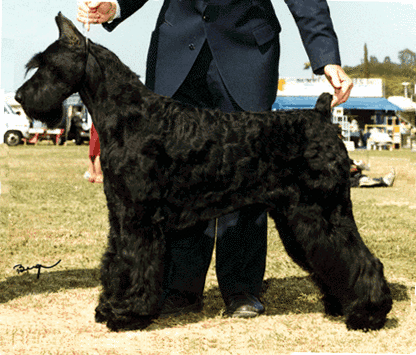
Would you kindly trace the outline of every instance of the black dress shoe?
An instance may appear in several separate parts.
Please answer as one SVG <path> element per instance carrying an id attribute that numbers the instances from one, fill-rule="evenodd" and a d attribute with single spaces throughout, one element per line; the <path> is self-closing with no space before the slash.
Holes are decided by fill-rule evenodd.
<path id="1" fill-rule="evenodd" d="M 203 301 L 199 298 L 196 302 L 192 303 L 185 297 L 177 294 L 174 294 L 165 299 L 162 308 L 160 315 L 161 318 L 165 318 L 171 316 L 177 316 L 189 313 L 197 313 L 203 310 Z"/>
<path id="2" fill-rule="evenodd" d="M 264 313 L 265 309 L 261 302 L 254 296 L 250 294 L 245 294 L 241 295 L 234 295 L 229 298 L 230 303 L 227 307 L 225 314 L 230 317 L 237 318 L 252 318 L 258 316 L 263 313 Z"/>

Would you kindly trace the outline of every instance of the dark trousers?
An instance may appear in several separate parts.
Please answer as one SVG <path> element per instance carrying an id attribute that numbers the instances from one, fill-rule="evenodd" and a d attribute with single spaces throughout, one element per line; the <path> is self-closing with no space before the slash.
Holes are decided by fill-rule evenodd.
<path id="1" fill-rule="evenodd" d="M 258 297 L 260 292 L 264 275 L 267 249 L 267 213 L 261 208 L 252 206 L 221 217 L 216 220 L 178 233 L 168 238 L 167 253 L 167 268 L 164 283 L 165 297 L 178 293 L 187 297 L 191 304 L 202 298 L 206 275 L 209 267 L 216 238 L 216 272 L 219 285 L 224 300 L 227 306 L 231 295 L 248 293 Z M 172 98 L 197 107 L 210 108 L 218 108 L 225 112 L 242 111 L 229 94 L 222 80 L 207 44 L 205 44 L 199 56 L 187 78 Z"/>

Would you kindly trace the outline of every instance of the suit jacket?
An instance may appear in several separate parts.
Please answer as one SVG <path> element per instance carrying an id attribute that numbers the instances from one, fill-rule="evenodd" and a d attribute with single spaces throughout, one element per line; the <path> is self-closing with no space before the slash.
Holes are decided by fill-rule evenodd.
<path id="1" fill-rule="evenodd" d="M 270 0 L 164 0 L 151 40 L 148 55 L 146 78 L 146 85 L 156 93 L 167 96 L 172 96 L 184 80 L 196 59 L 203 44 L 207 41 L 222 78 L 229 92 L 237 103 L 245 110 L 256 111 L 269 110 L 275 99 L 278 79 L 279 45 L 279 35 L 281 28 Z M 332 23 L 326 0 L 285 0 L 298 26 L 304 46 L 311 62 L 311 66 L 315 74 L 323 74 L 323 67 L 328 64 L 340 64 L 338 41 Z M 112 30 L 144 5 L 147 0 L 118 0 L 122 17 L 104 26 L 108 31 Z"/>

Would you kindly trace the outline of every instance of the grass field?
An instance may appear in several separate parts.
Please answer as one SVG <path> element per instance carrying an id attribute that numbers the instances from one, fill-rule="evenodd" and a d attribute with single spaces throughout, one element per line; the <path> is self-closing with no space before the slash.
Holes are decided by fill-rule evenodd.
<path id="1" fill-rule="evenodd" d="M 253 320 L 235 320 L 222 317 L 223 305 L 216 280 L 214 266 L 210 268 L 205 289 L 205 304 L 203 312 L 195 315 L 158 320 L 144 331 L 110 333 L 104 325 L 94 323 L 94 310 L 100 290 L 99 275 L 100 259 L 105 247 L 108 227 L 106 205 L 102 185 L 89 184 L 83 177 L 87 167 L 88 147 L 71 145 L 65 147 L 42 144 L 36 146 L 22 146 L 11 148 L 0 145 L 0 349 L 0 354 L 250 354 L 269 354 L 303 352 L 409 353 L 416 351 L 416 154 L 409 151 L 358 151 L 350 153 L 352 158 L 364 160 L 372 166 L 368 176 L 378 177 L 387 173 L 394 166 L 398 175 L 392 188 L 352 189 L 354 212 L 360 231 L 368 246 L 384 263 L 386 276 L 393 293 L 394 305 L 385 328 L 374 332 L 347 331 L 343 319 L 324 317 L 319 294 L 308 276 L 291 261 L 286 254 L 270 220 L 269 229 L 267 267 L 262 298 L 266 306 L 266 314 Z M 42 269 L 40 279 L 36 279 L 37 269 L 18 274 L 13 268 L 17 263 L 27 267 L 41 264 L 49 267 L 58 261 L 62 261 L 53 269 Z"/>

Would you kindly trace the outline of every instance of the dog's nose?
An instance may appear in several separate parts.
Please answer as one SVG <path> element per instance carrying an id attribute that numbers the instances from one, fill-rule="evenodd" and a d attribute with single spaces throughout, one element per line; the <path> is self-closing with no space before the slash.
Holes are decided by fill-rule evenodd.
<path id="1" fill-rule="evenodd" d="M 15 95 L 15 100 L 20 103 L 22 103 L 22 99 L 23 99 L 21 92 L 22 91 L 17 91 Z"/>

